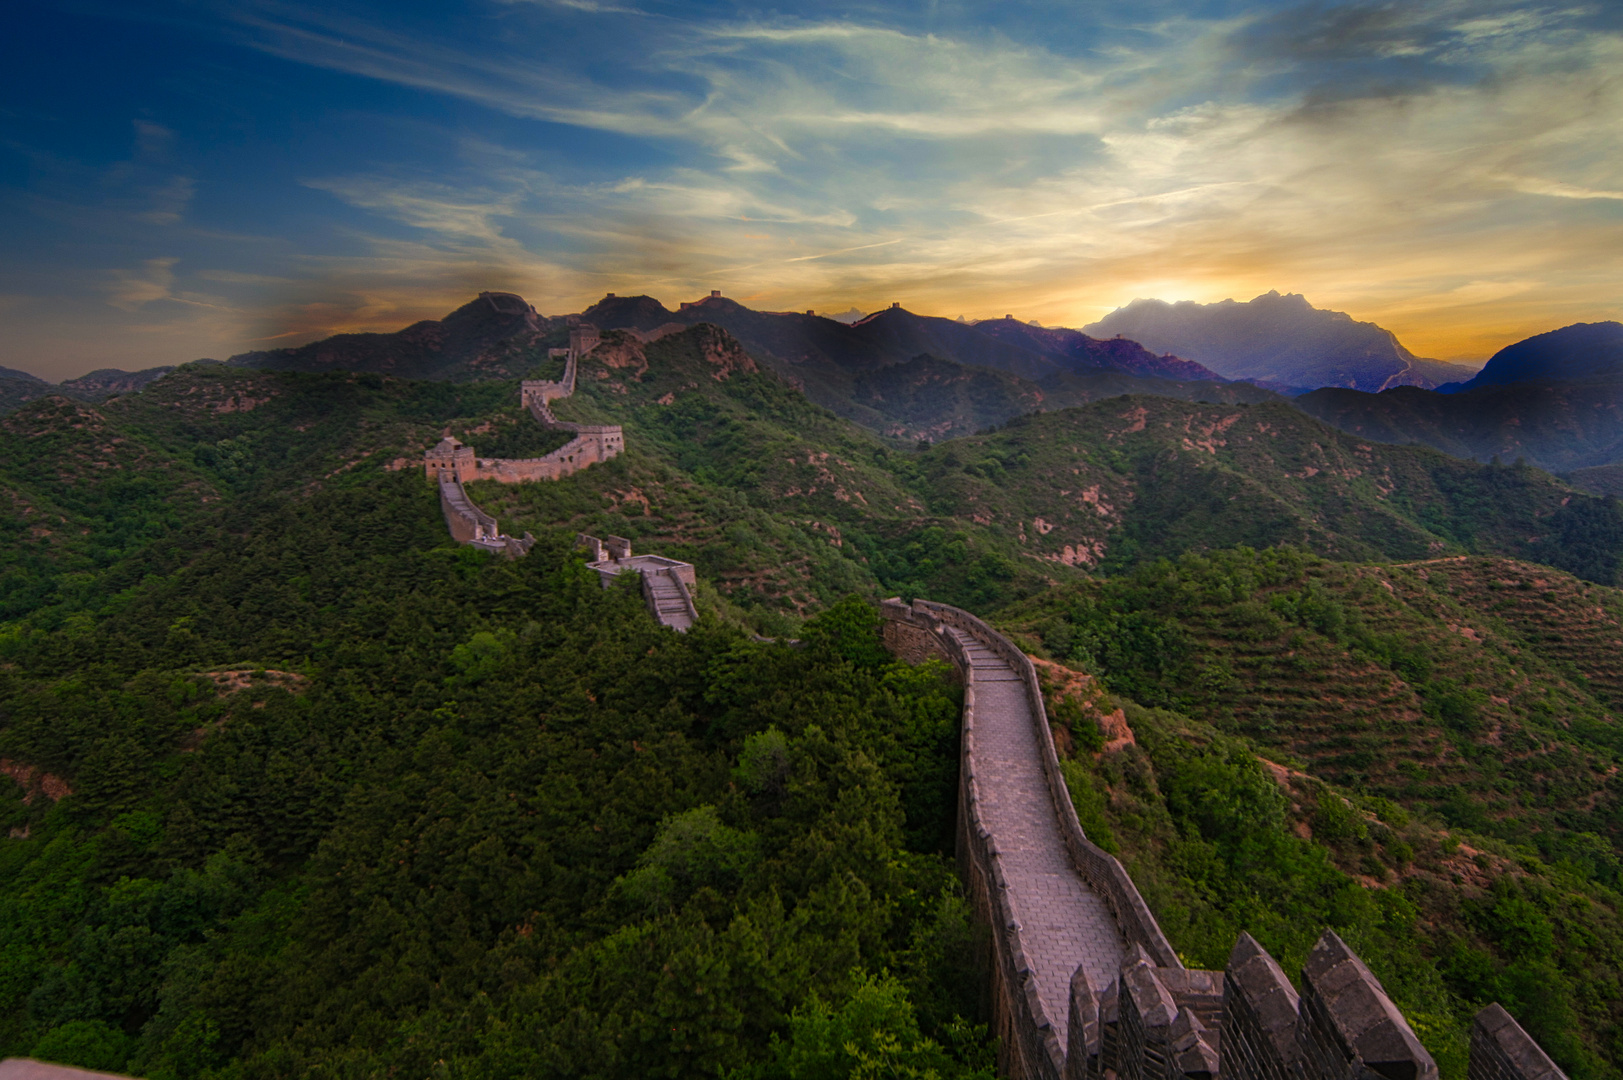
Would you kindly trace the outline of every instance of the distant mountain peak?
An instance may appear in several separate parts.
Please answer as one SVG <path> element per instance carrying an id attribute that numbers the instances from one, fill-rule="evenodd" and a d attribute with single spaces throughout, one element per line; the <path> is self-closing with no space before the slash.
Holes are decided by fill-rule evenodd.
<path id="1" fill-rule="evenodd" d="M 1227 300 L 1211 304 L 1138 298 L 1083 330 L 1097 337 L 1126 336 L 1157 352 L 1169 352 L 1204 365 L 1224 377 L 1286 387 L 1338 386 L 1374 392 L 1400 385 L 1433 386 L 1462 379 L 1469 370 L 1414 356 L 1387 328 L 1354 319 L 1347 313 L 1314 307 L 1304 295 L 1271 290 L 1246 301 Z"/>

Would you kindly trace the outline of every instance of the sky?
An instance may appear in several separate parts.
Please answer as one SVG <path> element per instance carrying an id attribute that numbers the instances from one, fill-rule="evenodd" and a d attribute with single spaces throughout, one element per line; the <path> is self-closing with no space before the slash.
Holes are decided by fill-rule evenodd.
<path id="1" fill-rule="evenodd" d="M 1138 1 L 759 5 L 589 0 L 43 2 L 12 10 L 0 54 L 0 364 L 59 381 L 101 367 L 138 368 L 295 344 L 345 330 L 391 330 L 450 311 L 484 288 L 519 292 L 546 315 L 579 311 L 607 292 L 651 294 L 671 306 L 716 290 L 758 309 L 836 311 L 889 306 L 946 317 L 1016 317 L 1079 327 L 1138 297 L 1209 302 L 1279 290 L 1390 328 L 1419 356 L 1478 361 L 1516 339 L 1574 322 L 1623 318 L 1623 3 Z"/>

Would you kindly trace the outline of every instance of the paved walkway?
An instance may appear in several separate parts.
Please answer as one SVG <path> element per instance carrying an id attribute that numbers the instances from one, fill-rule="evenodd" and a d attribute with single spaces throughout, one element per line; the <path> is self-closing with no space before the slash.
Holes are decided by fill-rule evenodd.
<path id="1" fill-rule="evenodd" d="M 982 819 L 1001 855 L 1011 912 L 1021 927 L 1022 942 L 1037 976 L 1040 999 L 1063 1048 L 1067 1043 L 1070 979 L 1079 963 L 1085 964 L 1089 981 L 1096 994 L 1116 979 L 1125 949 L 1116 922 L 1105 902 L 1076 873 L 1065 849 L 1042 772 L 1034 720 L 1021 680 L 1009 664 L 965 631 L 949 627 L 970 658 L 975 696 L 975 733 L 974 768 L 979 788 Z"/>

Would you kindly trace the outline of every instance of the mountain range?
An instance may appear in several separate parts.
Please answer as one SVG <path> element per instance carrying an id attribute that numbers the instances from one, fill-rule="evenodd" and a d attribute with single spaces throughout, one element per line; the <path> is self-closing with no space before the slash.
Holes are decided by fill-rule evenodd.
<path id="1" fill-rule="evenodd" d="M 1390 331 L 1373 323 L 1356 321 L 1345 313 L 1315 308 L 1302 295 L 1271 291 L 1243 304 L 1230 299 L 1210 304 L 1140 299 L 1083 328 L 1088 335 L 1127 337 L 1154 351 L 1176 352 L 1230 379 L 1246 379 L 1290 393 L 1333 385 L 1372 392 L 1405 385 L 1429 388 L 1470 377 L 1469 368 L 1414 356 Z"/>
<path id="2" fill-rule="evenodd" d="M 753 355 L 827 409 L 892 437 L 934 440 L 965 434 L 1030 411 L 1081 404 L 1126 393 L 1145 393 L 1191 400 L 1257 401 L 1273 395 L 1250 385 L 1228 382 L 1200 365 L 1169 355 L 1156 355 L 1127 340 L 1100 341 L 1074 330 L 1036 328 L 1010 318 L 970 325 L 890 307 L 850 324 L 810 313 L 757 311 L 717 294 L 670 309 L 652 297 L 609 295 L 580 314 L 581 319 L 604 330 L 620 330 L 650 338 L 705 322 L 725 329 Z M 422 321 L 394 334 L 344 334 L 299 347 L 232 356 L 233 365 L 272 370 L 377 372 L 406 377 L 456 380 L 517 377 L 567 339 L 567 318 L 541 316 L 514 294 L 486 293 L 438 321 Z"/>
<path id="3" fill-rule="evenodd" d="M 162 366 L 130 373 L 119 369 L 100 369 L 55 385 L 25 371 L 0 367 L 0 415 L 28 402 L 55 394 L 82 401 L 97 402 L 119 394 L 139 391 L 155 380 L 174 370 L 174 366 Z"/>
<path id="4" fill-rule="evenodd" d="M 1474 378 L 1435 391 L 1403 386 L 1378 394 L 1331 388 L 1320 389 L 1293 399 L 1297 408 L 1349 432 L 1384 442 L 1420 442 L 1463 458 L 1517 460 L 1562 473 L 1612 466 L 1623 460 L 1623 323 L 1576 324 L 1518 342 L 1496 353 Z"/>
<path id="5" fill-rule="evenodd" d="M 714 323 L 606 330 L 556 411 L 566 421 L 623 425 L 626 452 L 555 483 L 470 482 L 468 497 L 537 544 L 523 560 L 494 559 L 449 538 L 421 454 L 446 430 L 485 453 L 525 423 L 516 378 L 555 378 L 563 365 L 544 351 L 566 323 L 488 310 L 416 357 L 426 365 L 534 361 L 512 378 L 400 378 L 378 372 L 194 364 L 106 404 L 36 400 L 0 420 L 0 755 L 0 851 L 14 975 L 0 982 L 0 1052 L 58 1056 L 96 1036 L 103 1058 L 55 1058 L 148 1077 L 434 1071 L 474 1077 L 539 1073 L 590 1054 L 599 1075 L 700 1075 L 765 1059 L 821 1001 L 848 1002 L 847 971 L 898 972 L 884 1007 L 948 1037 L 956 1013 L 977 1024 L 973 926 L 951 867 L 959 692 L 927 669 L 889 665 L 864 597 L 921 596 L 959 604 L 1005 628 L 1042 664 L 1065 782 L 1090 837 L 1116 848 L 1181 956 L 1217 970 L 1242 926 L 1301 956 L 1326 923 L 1340 928 L 1460 1076 L 1473 1012 L 1489 999 L 1513 1005 L 1577 1077 L 1614 1073 L 1623 950 L 1617 721 L 1623 509 L 1534 468 L 1496 467 L 1341 432 L 1247 383 L 1257 403 L 1205 403 L 1139 394 L 1020 416 L 967 438 L 905 446 L 830 412 Z M 650 620 L 631 581 L 605 590 L 571 550 L 581 531 L 694 563 L 700 626 L 680 636 Z M 956 370 L 973 382 L 1021 376 L 919 356 L 864 372 Z M 501 317 L 518 330 L 486 339 L 472 324 Z M 628 1015 L 658 1038 L 623 1041 Z"/>
<path id="6" fill-rule="evenodd" d="M 578 318 L 647 341 L 702 323 L 723 327 L 755 358 L 823 407 L 888 437 L 934 442 L 970 434 L 1030 412 L 1057 410 L 1130 394 L 1219 403 L 1262 402 L 1293 394 L 1297 408 L 1359 437 L 1384 442 L 1419 442 L 1471 460 L 1518 460 L 1570 475 L 1596 492 L 1623 493 L 1623 440 L 1623 326 L 1614 322 L 1576 324 L 1501 349 L 1479 372 L 1414 357 L 1387 329 L 1312 306 L 1300 295 L 1271 292 L 1245 303 L 1196 304 L 1138 300 L 1080 331 L 1004 318 L 973 322 L 918 315 L 896 305 L 851 321 L 803 312 L 757 311 L 717 294 L 669 308 L 651 296 L 604 296 Z M 424 320 L 395 333 L 340 334 L 308 345 L 234 355 L 230 364 L 264 370 L 369 372 L 418 379 L 460 381 L 520 378 L 567 341 L 570 317 L 542 315 L 515 293 L 486 292 L 439 320 Z M 0 369 L 0 413 L 51 393 L 89 402 L 137 390 L 171 368 L 131 373 L 110 368 L 55 385 L 21 371 Z"/>

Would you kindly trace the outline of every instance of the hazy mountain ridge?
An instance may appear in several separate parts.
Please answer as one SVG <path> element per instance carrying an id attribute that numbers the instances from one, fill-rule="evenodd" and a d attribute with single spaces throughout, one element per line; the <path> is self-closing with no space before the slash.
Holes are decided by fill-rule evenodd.
<path id="1" fill-rule="evenodd" d="M 115 369 L 100 369 L 56 385 L 29 373 L 7 368 L 0 368 L 0 415 L 10 412 L 28 402 L 55 395 L 79 401 L 98 402 L 119 394 L 138 392 L 154 381 L 175 370 L 173 366 L 163 366 L 132 372 Z"/>
<path id="2" fill-rule="evenodd" d="M 1373 392 L 1401 385 L 1431 387 L 1469 376 L 1469 368 L 1414 356 L 1391 332 L 1373 323 L 1356 321 L 1346 313 L 1314 308 L 1304 296 L 1271 291 L 1244 303 L 1228 300 L 1211 304 L 1138 299 L 1082 330 L 1099 338 L 1120 335 L 1140 342 L 1149 350 L 1172 353 L 1197 361 L 1227 378 L 1307 389 L 1334 385 Z"/>
<path id="3" fill-rule="evenodd" d="M 1623 323 L 1605 321 L 1593 323 L 1577 323 L 1519 341 L 1497 352 L 1475 376 L 1460 386 L 1462 392 L 1486 386 L 1537 380 L 1585 380 L 1623 375 Z"/>
<path id="4" fill-rule="evenodd" d="M 1623 323 L 1606 322 L 1574 325 L 1529 338 L 1500 350 L 1474 379 L 1441 392 L 1404 387 L 1377 394 L 1325 388 L 1295 398 L 1297 407 L 1342 429 L 1385 442 L 1421 442 L 1454 455 L 1484 461 L 1497 457 L 1509 462 L 1523 457 L 1530 463 L 1559 473 L 1623 463 Z"/>
<path id="5" fill-rule="evenodd" d="M 974 326 L 890 307 L 850 324 L 810 313 L 757 311 L 717 294 L 669 310 L 654 297 L 609 295 L 586 309 L 579 318 L 603 330 L 628 330 L 642 335 L 706 323 L 724 328 L 753 355 L 791 381 L 817 403 L 867 427 L 896 437 L 939 439 L 969 433 L 1031 409 L 1065 407 L 1120 393 L 1151 393 L 1211 400 L 1259 400 L 1267 396 L 1250 387 L 1234 388 L 1200 365 L 1152 353 L 1127 340 L 1098 341 L 1072 330 L 1032 328 L 1009 319 Z M 299 347 L 244 354 L 231 358 L 232 365 L 287 371 L 367 371 L 404 377 L 460 380 L 517 377 L 567 338 L 565 317 L 541 318 L 523 299 L 511 294 L 485 294 L 440 321 L 424 321 L 392 334 L 343 334 Z"/>
<path id="6" fill-rule="evenodd" d="M 567 337 L 561 320 L 544 320 L 523 298 L 507 293 L 485 293 L 439 320 L 425 320 L 393 333 L 344 333 L 302 346 L 240 354 L 229 358 L 232 365 L 270 370 L 317 372 L 330 371 L 372 372 L 405 378 L 462 380 L 485 378 L 515 378 L 544 355 L 548 345 L 562 345 Z"/>

